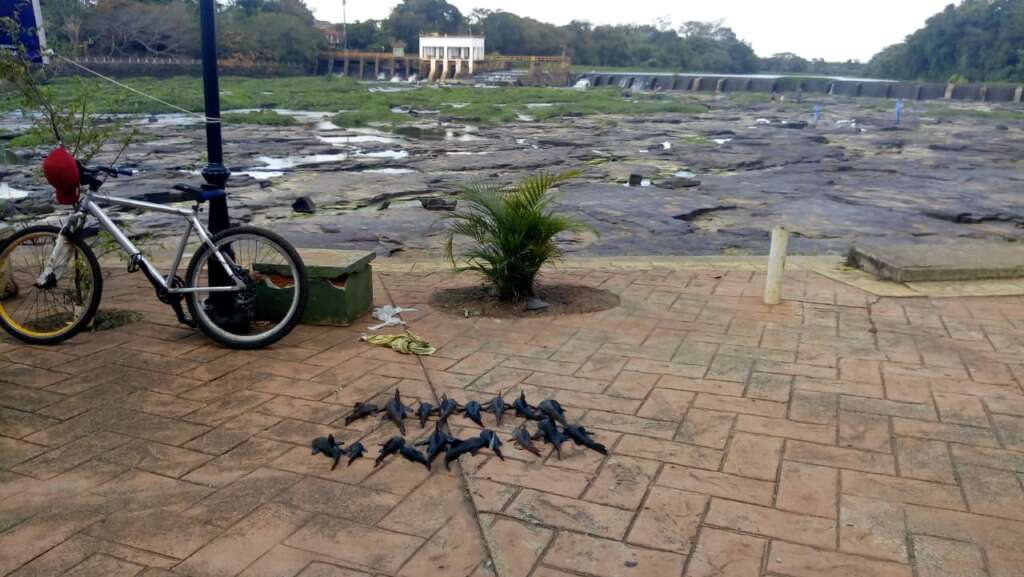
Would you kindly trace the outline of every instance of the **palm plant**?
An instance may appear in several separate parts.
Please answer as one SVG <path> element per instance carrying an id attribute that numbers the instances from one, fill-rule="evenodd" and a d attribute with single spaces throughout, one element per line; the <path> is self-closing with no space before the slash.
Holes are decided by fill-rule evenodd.
<path id="1" fill-rule="evenodd" d="M 524 179 L 513 185 L 500 185 L 480 183 L 462 188 L 461 204 L 469 208 L 450 213 L 446 217 L 450 222 L 445 254 L 457 271 L 476 271 L 494 286 L 500 301 L 520 301 L 534 296 L 535 280 L 542 266 L 559 259 L 563 253 L 554 240 L 559 233 L 592 230 L 587 224 L 574 218 L 554 212 L 549 206 L 554 198 L 551 188 L 579 175 L 575 171 L 561 174 L 541 173 Z M 466 236 L 474 243 L 462 257 L 463 263 L 458 265 L 454 251 L 455 236 Z"/>

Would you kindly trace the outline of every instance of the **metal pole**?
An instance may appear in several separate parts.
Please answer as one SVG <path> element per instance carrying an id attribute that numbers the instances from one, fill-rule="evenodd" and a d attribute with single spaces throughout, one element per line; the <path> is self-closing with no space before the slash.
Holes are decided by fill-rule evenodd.
<path id="1" fill-rule="evenodd" d="M 208 163 L 202 170 L 202 175 L 208 184 L 221 188 L 225 187 L 230 174 L 223 161 L 222 133 L 221 128 L 217 55 L 214 0 L 200 0 L 200 15 L 204 100 Z M 210 201 L 208 226 L 212 233 L 217 233 L 229 227 L 229 218 L 226 197 Z"/>
<path id="2" fill-rule="evenodd" d="M 343 10 L 343 49 L 346 54 L 347 59 L 347 25 L 346 4 L 346 0 L 342 0 Z"/>
<path id="3" fill-rule="evenodd" d="M 224 189 L 231 173 L 223 163 L 222 132 L 221 128 L 214 0 L 200 0 L 200 16 L 205 122 L 208 162 L 201 173 L 208 184 Z M 223 326 L 230 322 L 234 298 L 230 293 L 209 293 L 207 303 L 217 324 Z M 216 234 L 230 227 L 226 196 L 209 201 L 208 228 L 212 234 Z M 212 263 L 208 271 L 209 286 L 222 286 L 230 283 L 228 273 Z"/>

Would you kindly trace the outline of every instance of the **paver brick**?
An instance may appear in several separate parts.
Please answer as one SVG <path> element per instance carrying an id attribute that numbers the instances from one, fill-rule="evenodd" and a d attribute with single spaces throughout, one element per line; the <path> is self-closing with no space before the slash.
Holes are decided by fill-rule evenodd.
<path id="1" fill-rule="evenodd" d="M 449 521 L 420 547 L 404 565 L 398 575 L 402 577 L 418 577 L 426 575 L 440 577 L 465 577 L 485 558 L 486 552 L 479 531 L 477 520 L 472 511 L 465 503 L 456 508 L 456 513 Z M 374 548 L 379 550 L 382 545 L 376 544 Z M 379 570 L 376 566 L 370 565 L 372 569 Z"/>
<path id="2" fill-rule="evenodd" d="M 630 510 L 635 510 L 640 506 L 649 485 L 654 479 L 660 466 L 657 461 L 615 455 L 606 460 L 604 465 L 597 477 L 591 482 L 584 497 L 585 500 Z"/>
<path id="3" fill-rule="evenodd" d="M 835 437 L 835 427 L 831 425 L 821 425 L 809 423 L 801 423 L 784 419 L 769 418 L 752 415 L 739 415 L 736 421 L 736 430 L 760 435 L 778 437 L 822 443 L 832 441 Z"/>
<path id="4" fill-rule="evenodd" d="M 837 577 L 912 577 L 910 566 L 841 553 L 826 551 L 780 541 L 773 541 L 768 556 L 768 571 L 798 577 L 820 577 L 826 575 Z"/>
<path id="5" fill-rule="evenodd" d="M 120 512 L 110 516 L 88 529 L 88 534 L 94 537 L 115 542 L 179 559 L 184 559 L 221 533 L 220 529 L 167 510 L 155 509 L 133 512 Z"/>
<path id="6" fill-rule="evenodd" d="M 738 433 L 733 436 L 722 468 L 723 472 L 736 474 L 741 476 L 765 480 L 775 480 L 782 452 L 783 443 L 782 439 L 752 435 L 744 433 Z"/>
<path id="7" fill-rule="evenodd" d="M 705 518 L 705 523 L 716 527 L 788 540 L 824 548 L 834 549 L 836 544 L 836 520 L 786 512 L 777 509 L 730 501 L 714 497 L 711 502 L 710 507 Z"/>
<path id="8" fill-rule="evenodd" d="M 942 483 L 956 483 L 953 469 L 946 444 L 941 442 L 907 437 L 896 437 L 896 444 L 900 476 Z"/>
<path id="9" fill-rule="evenodd" d="M 539 492 L 531 489 L 524 489 L 509 506 L 508 513 L 514 517 L 530 522 L 539 522 L 546 525 L 614 539 L 623 539 L 633 516 L 632 512 L 597 504 Z"/>
<path id="10" fill-rule="evenodd" d="M 892 455 L 813 443 L 793 440 L 787 442 L 784 459 L 833 467 L 893 475 L 895 471 L 895 461 Z"/>
<path id="11" fill-rule="evenodd" d="M 906 563 L 908 558 L 907 543 L 907 531 L 904 518 L 904 508 L 901 504 L 875 500 L 870 497 L 843 495 L 840 502 L 839 549 L 845 552 Z"/>
<path id="12" fill-rule="evenodd" d="M 760 577 L 762 560 L 766 547 L 767 540 L 761 538 L 709 528 L 701 529 L 699 540 L 689 561 L 685 577 Z"/>
<path id="13" fill-rule="evenodd" d="M 554 537 L 554 531 L 543 527 L 506 518 L 493 519 L 491 515 L 481 515 L 481 524 L 493 523 L 486 529 L 492 542 L 496 544 L 501 553 L 491 558 L 498 575 L 505 577 L 527 577 Z"/>
<path id="14" fill-rule="evenodd" d="M 247 566 L 298 529 L 310 516 L 310 514 L 281 504 L 269 503 L 260 507 L 204 546 L 175 568 L 176 572 L 199 577 L 235 576 Z"/>
<path id="15" fill-rule="evenodd" d="M 624 435 L 614 450 L 618 454 L 667 462 L 676 464 L 712 470 L 717 470 L 720 465 L 723 453 L 717 450 L 664 440 L 656 439 L 634 435 Z"/>
<path id="16" fill-rule="evenodd" d="M 677 577 L 682 573 L 685 556 L 673 553 L 652 550 L 624 544 L 620 542 L 567 532 L 561 532 L 543 559 L 543 563 L 554 567 L 601 577 L 620 577 L 624 567 L 634 566 L 641 569 L 646 577 Z"/>
<path id="17" fill-rule="evenodd" d="M 965 509 L 960 492 L 956 487 L 911 479 L 847 470 L 843 470 L 841 479 L 842 491 L 847 494 L 869 497 L 886 501 L 960 510 Z"/>
<path id="18" fill-rule="evenodd" d="M 913 437 L 988 447 L 999 448 L 999 444 L 995 436 L 989 429 L 934 422 L 923 421 L 894 417 L 892 421 L 894 433 L 899 436 Z"/>
<path id="19" fill-rule="evenodd" d="M 975 513 L 1024 521 L 1024 490 L 1019 479 L 1015 473 L 997 469 L 993 469 L 972 465 L 959 465 L 959 478 L 970 511 Z"/>
<path id="20" fill-rule="evenodd" d="M 718 449 L 724 449 L 728 441 L 736 416 L 731 413 L 693 408 L 689 410 L 675 436 L 675 440 L 695 445 Z"/>
<path id="21" fill-rule="evenodd" d="M 673 465 L 665 465 L 655 484 L 689 491 L 764 505 L 772 505 L 775 483 L 756 480 L 723 473 Z"/>
<path id="22" fill-rule="evenodd" d="M 709 497 L 663 487 L 652 487 L 640 510 L 626 539 L 627 543 L 663 550 L 675 551 L 681 554 L 688 554 L 709 501 Z"/>
<path id="23" fill-rule="evenodd" d="M 783 463 L 779 483 L 776 506 L 780 509 L 814 516 L 836 518 L 839 475 L 837 470 L 832 468 L 786 461 Z"/>
<path id="24" fill-rule="evenodd" d="M 920 535 L 914 535 L 913 542 L 918 577 L 940 577 L 983 576 L 987 575 L 983 555 L 979 548 L 973 544 Z"/>

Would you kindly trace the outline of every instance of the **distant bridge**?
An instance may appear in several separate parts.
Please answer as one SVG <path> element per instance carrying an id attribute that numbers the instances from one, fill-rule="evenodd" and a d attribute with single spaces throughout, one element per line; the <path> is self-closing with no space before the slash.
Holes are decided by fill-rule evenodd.
<path id="1" fill-rule="evenodd" d="M 426 70 L 421 70 L 421 60 L 417 54 L 396 54 L 389 52 L 373 52 L 349 50 L 329 50 L 318 53 L 317 73 L 333 73 L 363 79 L 376 79 L 382 72 L 389 78 L 396 76 L 406 78 L 415 73 L 422 78 Z M 483 72 L 510 69 L 516 67 L 526 67 L 531 71 L 556 69 L 567 73 L 572 61 L 566 56 L 508 55 L 488 55 L 484 60 L 476 63 L 476 71 Z M 446 74 L 446 78 L 456 78 L 459 74 L 460 68 L 452 67 Z"/>

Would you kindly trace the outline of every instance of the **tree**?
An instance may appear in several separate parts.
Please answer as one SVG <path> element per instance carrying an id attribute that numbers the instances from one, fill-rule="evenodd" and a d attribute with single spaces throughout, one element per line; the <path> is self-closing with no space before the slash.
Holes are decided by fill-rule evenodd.
<path id="1" fill-rule="evenodd" d="M 73 56 L 80 54 L 84 49 L 82 36 L 83 24 L 93 4 L 87 0 L 42 0 L 41 6 L 48 43 L 60 51 L 68 53 Z"/>
<path id="2" fill-rule="evenodd" d="M 389 16 L 388 23 L 389 28 L 396 38 L 405 41 L 408 51 L 417 52 L 419 48 L 418 41 L 420 34 L 429 33 L 454 34 L 465 30 L 466 22 L 461 12 L 454 6 L 443 0 L 404 0 L 401 4 L 396 5 Z"/>

